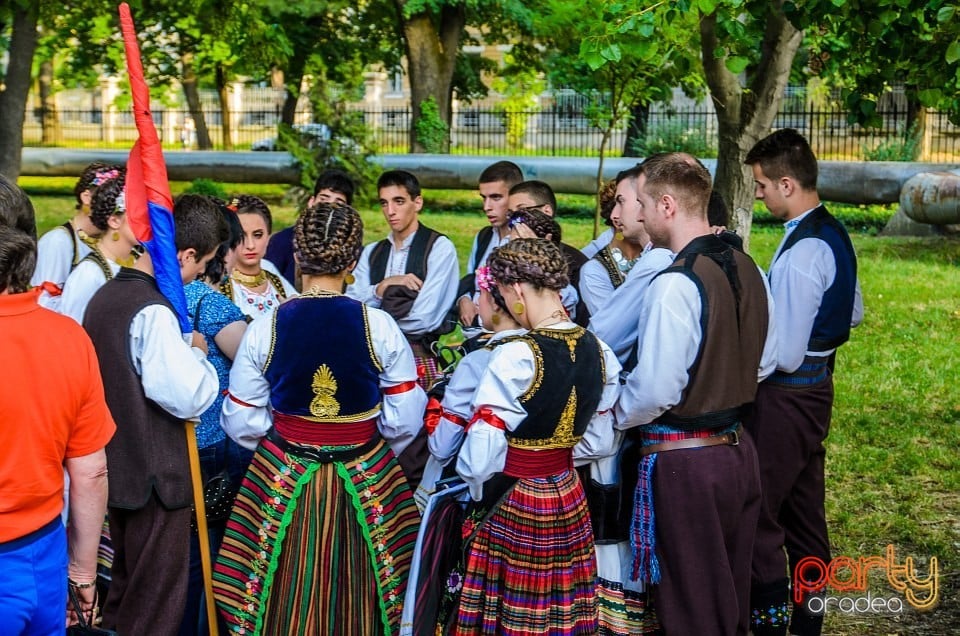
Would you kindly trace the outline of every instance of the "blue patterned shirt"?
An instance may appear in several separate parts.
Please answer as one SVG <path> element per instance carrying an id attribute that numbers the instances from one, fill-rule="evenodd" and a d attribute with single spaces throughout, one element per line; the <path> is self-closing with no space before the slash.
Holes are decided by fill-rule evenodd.
<path id="1" fill-rule="evenodd" d="M 190 319 L 198 332 L 204 335 L 208 348 L 207 358 L 217 371 L 220 388 L 217 398 L 213 403 L 200 417 L 200 423 L 196 429 L 198 448 L 204 448 L 222 441 L 226 436 L 220 424 L 220 417 L 223 399 L 229 383 L 229 375 L 232 362 L 217 346 L 214 337 L 226 326 L 234 322 L 244 320 L 244 315 L 236 305 L 223 295 L 201 281 L 193 281 L 184 287 Z M 200 316 L 196 315 L 199 304 Z"/>

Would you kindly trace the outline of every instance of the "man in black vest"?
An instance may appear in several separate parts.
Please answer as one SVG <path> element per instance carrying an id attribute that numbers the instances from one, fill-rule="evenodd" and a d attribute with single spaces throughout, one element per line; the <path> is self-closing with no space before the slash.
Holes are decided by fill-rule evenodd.
<path id="1" fill-rule="evenodd" d="M 667 636 L 698 634 L 747 635 L 752 545 L 760 504 L 760 486 L 755 447 L 741 425 L 742 410 L 754 400 L 758 379 L 772 372 L 776 359 L 769 293 L 760 270 L 747 255 L 730 247 L 712 232 L 706 213 L 711 187 L 709 171 L 685 154 L 671 153 L 647 159 L 635 181 L 641 218 L 653 243 L 677 253 L 674 263 L 651 281 L 639 306 L 637 365 L 627 378 L 616 409 L 618 428 L 626 429 L 641 448 L 631 530 L 632 578 L 652 586 L 657 614 Z"/>
<path id="2" fill-rule="evenodd" d="M 378 180 L 378 191 L 381 209 L 391 229 L 387 238 L 366 246 L 353 273 L 354 280 L 347 290 L 348 295 L 373 307 L 379 307 L 393 316 L 411 345 L 418 367 L 419 382 L 426 391 L 441 377 L 436 358 L 429 349 L 430 343 L 441 330 L 448 311 L 453 305 L 457 292 L 459 268 L 455 247 L 449 238 L 423 225 L 418 218 L 423 205 L 419 181 L 413 174 L 402 170 L 384 172 Z"/>
<path id="3" fill-rule="evenodd" d="M 836 348 L 848 340 L 852 324 L 859 324 L 863 311 L 858 291 L 856 256 L 846 230 L 821 204 L 816 187 L 819 165 L 807 141 L 793 129 L 781 129 L 758 142 L 748 153 L 745 163 L 753 168 L 757 198 L 763 201 L 773 216 L 785 222 L 786 232 L 768 273 L 775 302 L 778 334 L 778 370 L 759 387 L 753 416 L 746 423 L 757 444 L 764 500 L 754 550 L 752 604 L 755 619 L 752 628 L 757 636 L 787 634 L 788 580 L 798 561 L 811 555 L 829 563 L 830 555 L 824 507 L 824 442 L 828 434 L 833 402 L 833 358 Z M 807 597 L 794 605 L 789 627 L 792 634 L 819 635 L 824 616 L 807 610 Z"/>
<path id="4" fill-rule="evenodd" d="M 150 254 L 144 253 L 131 268 L 123 268 L 92 297 L 83 320 L 100 360 L 107 403 L 117 423 L 117 433 L 107 447 L 109 490 L 108 512 L 114 555 L 111 586 L 104 607 L 104 625 L 123 634 L 177 635 L 186 603 L 190 537 L 192 487 L 184 420 L 196 418 L 212 404 L 220 388 L 216 371 L 206 359 L 206 344 L 203 335 L 193 332 L 187 345 L 174 310 L 158 289 Z M 218 206 L 211 200 L 210 205 L 185 211 L 174 206 L 178 258 L 184 283 L 195 280 L 224 238 L 226 228 Z"/>
<path id="5" fill-rule="evenodd" d="M 483 211 L 489 223 L 478 232 L 473 241 L 467 264 L 466 275 L 461 279 L 458 291 L 457 310 L 466 335 L 476 335 L 479 331 L 477 323 L 478 308 L 476 303 L 479 290 L 475 281 L 475 270 L 485 264 L 492 250 L 509 241 L 510 228 L 507 223 L 509 189 L 523 180 L 522 170 L 515 163 L 508 161 L 498 161 L 485 168 L 479 178 L 478 190 L 483 203 Z M 467 333 L 470 326 L 474 327 L 471 333 Z"/>

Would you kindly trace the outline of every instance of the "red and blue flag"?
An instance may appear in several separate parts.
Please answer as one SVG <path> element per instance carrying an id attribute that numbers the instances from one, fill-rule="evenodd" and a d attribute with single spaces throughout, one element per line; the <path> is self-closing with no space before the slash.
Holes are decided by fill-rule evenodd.
<path id="1" fill-rule="evenodd" d="M 169 300 L 176 312 L 183 334 L 191 333 L 193 329 L 187 313 L 187 307 L 176 249 L 172 197 L 170 192 L 166 168 L 159 137 L 150 111 L 149 92 L 144 76 L 136 33 L 128 4 L 122 3 L 119 8 L 121 25 L 138 138 L 129 155 L 125 185 L 126 214 L 136 237 L 144 246 L 152 259 L 155 279 L 162 294 Z"/>

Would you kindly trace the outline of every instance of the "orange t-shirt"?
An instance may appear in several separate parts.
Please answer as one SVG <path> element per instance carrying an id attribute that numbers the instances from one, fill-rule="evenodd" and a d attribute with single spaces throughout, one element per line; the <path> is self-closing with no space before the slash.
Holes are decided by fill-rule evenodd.
<path id="1" fill-rule="evenodd" d="M 31 292 L 0 295 L 0 351 L 4 355 L 0 367 L 0 543 L 16 539 L 37 530 L 60 514 L 63 506 L 64 459 L 88 455 L 104 447 L 115 431 L 116 426 L 106 404 L 96 353 L 86 332 L 74 320 L 37 306 L 40 289 Z"/>

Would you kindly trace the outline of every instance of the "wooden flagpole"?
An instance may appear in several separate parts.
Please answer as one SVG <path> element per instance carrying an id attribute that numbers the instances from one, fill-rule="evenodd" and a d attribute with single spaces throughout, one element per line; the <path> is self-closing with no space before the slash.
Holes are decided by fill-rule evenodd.
<path id="1" fill-rule="evenodd" d="M 194 497 L 194 503 L 200 551 L 205 597 L 205 604 L 210 636 L 219 636 L 217 617 L 212 585 L 212 564 L 206 518 L 203 488 L 198 449 L 196 438 L 196 422 L 187 420 L 186 432 Z"/>

